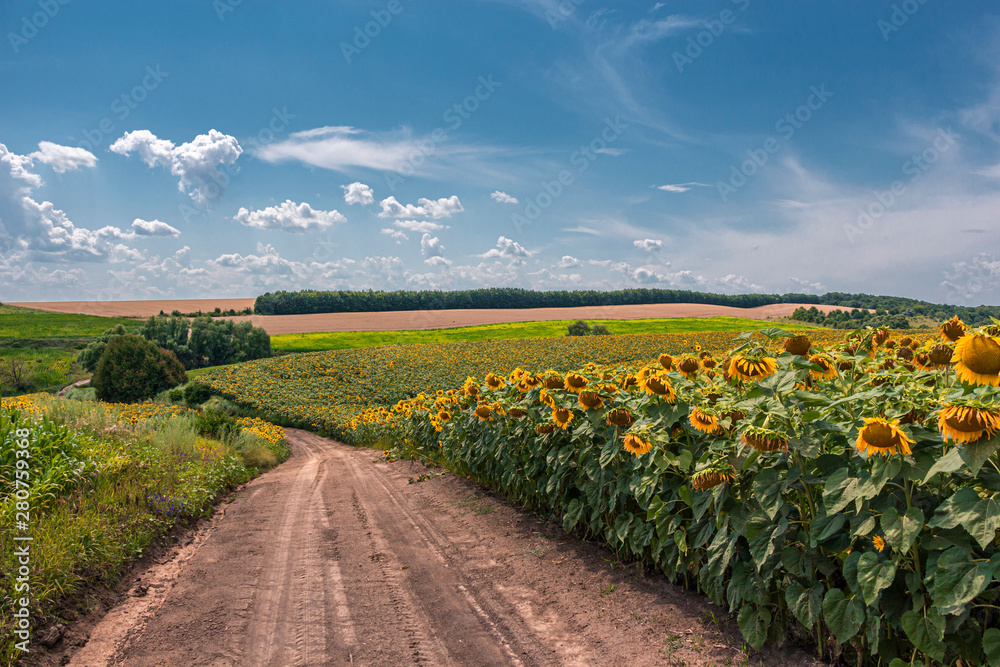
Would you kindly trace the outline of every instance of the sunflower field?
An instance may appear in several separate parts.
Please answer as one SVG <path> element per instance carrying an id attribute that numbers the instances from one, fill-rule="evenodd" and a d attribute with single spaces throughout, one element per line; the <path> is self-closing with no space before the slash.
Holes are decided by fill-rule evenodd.
<path id="1" fill-rule="evenodd" d="M 746 641 L 756 649 L 792 638 L 810 643 L 823 658 L 861 665 L 1000 665 L 1000 473 L 996 453 L 1000 446 L 1000 325 L 971 330 L 953 319 L 931 340 L 884 330 L 857 330 L 839 343 L 773 329 L 744 336 L 725 356 L 703 349 L 639 364 L 619 363 L 602 350 L 572 372 L 556 371 L 551 361 L 501 372 L 507 359 L 483 359 L 497 369 L 387 406 L 373 406 L 348 422 L 353 441 L 388 448 L 390 456 L 434 459 L 519 503 L 555 513 L 568 531 L 602 539 L 626 559 L 654 566 L 671 579 L 696 588 L 734 613 Z"/>

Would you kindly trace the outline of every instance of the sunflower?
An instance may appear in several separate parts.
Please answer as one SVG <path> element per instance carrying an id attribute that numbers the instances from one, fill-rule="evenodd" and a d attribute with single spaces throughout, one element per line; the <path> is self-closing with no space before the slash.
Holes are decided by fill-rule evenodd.
<path id="1" fill-rule="evenodd" d="M 810 370 L 811 375 L 818 380 L 825 378 L 834 378 L 838 376 L 837 368 L 829 356 L 817 354 L 809 358 L 809 361 L 819 366 L 823 371 Z"/>
<path id="2" fill-rule="evenodd" d="M 697 373 L 700 368 L 700 363 L 697 358 L 689 357 L 681 361 L 678 365 L 678 370 L 683 374 L 685 378 L 689 378 L 693 375 Z"/>
<path id="3" fill-rule="evenodd" d="M 787 451 L 788 445 L 787 438 L 782 434 L 772 430 L 758 427 L 752 427 L 745 432 L 741 438 L 743 442 L 759 452 L 766 453 L 781 451 Z"/>
<path id="4" fill-rule="evenodd" d="M 872 345 L 877 347 L 882 345 L 888 341 L 891 335 L 891 333 L 888 329 L 884 328 L 879 328 L 873 335 L 871 341 Z"/>
<path id="5" fill-rule="evenodd" d="M 864 418 L 865 425 L 860 429 L 855 445 L 859 452 L 871 456 L 876 454 L 887 455 L 895 452 L 906 455 L 912 453 L 908 445 L 913 443 L 898 426 L 899 420 L 888 421 L 882 418 Z"/>
<path id="6" fill-rule="evenodd" d="M 558 390 L 565 389 L 566 385 L 565 379 L 563 377 L 555 375 L 550 375 L 545 378 L 544 383 L 545 388 L 551 390 Z"/>
<path id="7" fill-rule="evenodd" d="M 548 422 L 536 426 L 535 431 L 538 435 L 548 434 L 552 433 L 555 427 L 555 423 Z"/>
<path id="8" fill-rule="evenodd" d="M 664 353 L 659 355 L 658 360 L 665 370 L 669 371 L 673 369 L 674 364 L 674 360 L 672 356 L 668 354 Z"/>
<path id="9" fill-rule="evenodd" d="M 914 351 L 907 347 L 902 347 L 896 351 L 896 358 L 906 361 L 913 360 L 914 356 Z"/>
<path id="10" fill-rule="evenodd" d="M 708 469 L 695 473 L 692 478 L 692 487 L 697 490 L 706 490 L 727 482 L 734 477 L 731 473 L 720 469 Z"/>
<path id="11" fill-rule="evenodd" d="M 978 385 L 1000 386 L 1000 346 L 994 338 L 983 334 L 973 334 L 962 337 L 956 344 L 953 359 L 956 363 L 955 370 L 959 378 L 967 382 Z"/>
<path id="12" fill-rule="evenodd" d="M 577 373 L 571 372 L 566 377 L 565 382 L 567 390 L 572 392 L 577 393 L 585 388 L 589 382 L 585 377 Z"/>
<path id="13" fill-rule="evenodd" d="M 718 418 L 703 411 L 697 407 L 693 407 L 689 415 L 689 420 L 691 425 L 695 428 L 706 433 L 712 434 L 721 432 L 721 428 L 718 421 Z"/>
<path id="14" fill-rule="evenodd" d="M 431 419 L 431 423 L 437 432 L 442 432 L 443 428 L 442 424 L 438 421 L 434 419 Z"/>
<path id="15" fill-rule="evenodd" d="M 702 366 L 707 370 L 715 369 L 718 363 L 712 356 L 707 356 L 702 359 Z"/>
<path id="16" fill-rule="evenodd" d="M 950 364 L 954 355 L 954 351 L 951 346 L 944 344 L 937 344 L 930 349 L 927 354 L 930 361 L 937 366 L 942 366 Z"/>
<path id="17" fill-rule="evenodd" d="M 504 386 L 504 380 L 493 373 L 488 373 L 485 378 L 485 382 L 490 389 L 496 390 Z"/>
<path id="18" fill-rule="evenodd" d="M 884 551 L 886 544 L 883 538 L 877 535 L 872 537 L 873 547 L 880 553 Z"/>
<path id="19" fill-rule="evenodd" d="M 493 416 L 491 406 L 484 404 L 478 406 L 475 410 L 475 414 L 479 419 L 484 421 L 488 421 L 492 420 Z"/>
<path id="20" fill-rule="evenodd" d="M 903 338 L 900 341 L 900 346 L 904 347 L 908 347 L 913 343 L 913 339 L 908 336 Z"/>
<path id="21" fill-rule="evenodd" d="M 777 367 L 775 359 L 768 357 L 763 357 L 759 359 L 749 358 L 741 354 L 733 357 L 729 370 L 731 374 L 749 381 L 761 380 L 772 375 L 777 371 Z"/>
<path id="22" fill-rule="evenodd" d="M 621 426 L 630 426 L 635 420 L 633 414 L 626 408 L 616 408 L 609 411 L 607 414 L 606 420 L 608 425 Z"/>
<path id="23" fill-rule="evenodd" d="M 553 422 L 558 426 L 564 430 L 568 430 L 569 424 L 573 418 L 573 414 L 571 410 L 564 408 L 553 408 L 552 413 Z"/>
<path id="24" fill-rule="evenodd" d="M 941 325 L 940 330 L 942 337 L 951 342 L 956 342 L 965 335 L 967 330 L 965 324 L 956 316 Z"/>
<path id="25" fill-rule="evenodd" d="M 527 415 L 527 411 L 518 407 L 514 407 L 509 410 L 509 416 L 515 419 L 521 419 Z"/>
<path id="26" fill-rule="evenodd" d="M 450 413 L 444 410 L 440 410 L 437 415 L 437 419 L 442 422 L 450 421 L 452 417 Z"/>
<path id="27" fill-rule="evenodd" d="M 536 376 L 525 373 L 517 384 L 518 389 L 523 392 L 527 392 L 537 387 L 542 383 L 540 381 Z"/>
<path id="28" fill-rule="evenodd" d="M 635 456 L 639 456 L 648 453 L 652 448 L 652 443 L 649 441 L 636 434 L 630 433 L 625 435 L 623 442 L 623 447 Z"/>
<path id="29" fill-rule="evenodd" d="M 578 395 L 578 402 L 581 408 L 589 410 L 599 409 L 603 407 L 604 403 L 603 399 L 596 391 L 580 391 Z"/>
<path id="30" fill-rule="evenodd" d="M 696 343 L 693 348 L 696 353 L 700 353 L 702 350 L 702 346 L 700 343 Z"/>
<path id="31" fill-rule="evenodd" d="M 635 374 L 629 374 L 624 376 L 621 380 L 621 385 L 623 389 L 628 390 L 638 385 L 639 382 Z"/>
<path id="32" fill-rule="evenodd" d="M 547 405 L 551 408 L 555 408 L 555 399 L 544 389 L 540 391 L 539 400 L 543 403 Z"/>
<path id="33" fill-rule="evenodd" d="M 669 403 L 673 403 L 677 398 L 676 392 L 667 378 L 657 375 L 652 375 L 645 378 L 639 385 L 649 394 L 661 396 Z"/>
<path id="34" fill-rule="evenodd" d="M 802 335 L 786 338 L 783 344 L 783 349 L 790 354 L 800 356 L 804 356 L 808 355 L 812 344 L 808 336 Z"/>
<path id="35" fill-rule="evenodd" d="M 984 433 L 990 438 L 1000 427 L 1000 413 L 994 410 L 954 405 L 945 405 L 939 412 L 938 426 L 942 436 L 945 441 L 951 440 L 957 443 L 964 443 L 973 442 L 981 438 Z"/>
<path id="36" fill-rule="evenodd" d="M 929 355 L 926 353 L 919 353 L 915 355 L 914 360 L 918 368 L 925 371 L 930 370 L 935 370 L 935 365 L 931 361 Z"/>

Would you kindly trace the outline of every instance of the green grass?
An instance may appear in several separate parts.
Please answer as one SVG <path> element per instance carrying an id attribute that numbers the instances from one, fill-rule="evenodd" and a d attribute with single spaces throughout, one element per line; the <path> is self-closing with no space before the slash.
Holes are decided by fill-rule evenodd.
<path id="1" fill-rule="evenodd" d="M 74 314 L 55 313 L 0 304 L 0 338 L 71 338 L 94 337 L 119 324 L 123 324 L 129 331 L 138 329 L 143 320 L 128 318 L 116 318 Z"/>
<path id="2" fill-rule="evenodd" d="M 566 334 L 567 328 L 574 320 L 558 320 L 486 325 L 443 329 L 399 331 L 313 333 L 272 336 L 272 346 L 277 352 L 309 352 L 359 348 L 398 344 L 432 343 L 560 337 Z M 730 317 L 686 318 L 619 320 L 587 320 L 590 325 L 603 324 L 614 334 L 679 333 L 694 333 L 728 331 L 739 332 L 776 326 L 772 321 Z M 790 330 L 807 330 L 808 326 L 782 323 L 780 327 Z"/>

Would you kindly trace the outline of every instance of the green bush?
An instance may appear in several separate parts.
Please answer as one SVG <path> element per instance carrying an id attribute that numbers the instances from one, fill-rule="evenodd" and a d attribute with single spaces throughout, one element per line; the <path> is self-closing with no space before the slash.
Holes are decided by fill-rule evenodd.
<path id="1" fill-rule="evenodd" d="M 208 385 L 192 382 L 185 387 L 183 391 L 184 400 L 191 406 L 203 404 L 211 398 L 212 394 L 212 390 Z"/>
<path id="2" fill-rule="evenodd" d="M 223 411 L 213 410 L 202 410 L 195 419 L 195 427 L 199 434 L 208 437 L 212 437 L 222 441 L 229 441 L 241 430 L 235 418 Z"/>
<path id="3" fill-rule="evenodd" d="M 177 388 L 169 391 L 168 395 L 168 399 L 173 403 L 178 403 L 184 400 L 185 393 L 184 390 Z"/>
<path id="4" fill-rule="evenodd" d="M 115 337 L 108 342 L 97 366 L 92 382 L 98 399 L 106 402 L 119 403 L 134 403 L 149 399 L 162 391 L 183 383 L 186 379 L 184 368 L 173 354 L 138 336 L 124 335 Z"/>
<path id="5" fill-rule="evenodd" d="M 589 324 L 582 320 L 579 320 L 568 326 L 568 336 L 586 336 L 591 334 L 591 329 Z"/>
<path id="6" fill-rule="evenodd" d="M 610 335 L 611 333 L 605 325 L 601 324 L 596 324 L 591 329 L 591 335 L 600 336 L 606 335 Z"/>

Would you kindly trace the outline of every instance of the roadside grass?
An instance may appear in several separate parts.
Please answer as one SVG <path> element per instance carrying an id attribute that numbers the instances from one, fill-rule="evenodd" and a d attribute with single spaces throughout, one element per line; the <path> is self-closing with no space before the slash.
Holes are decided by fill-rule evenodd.
<path id="1" fill-rule="evenodd" d="M 17 389 L 5 383 L 2 388 L 4 396 L 42 392 L 54 392 L 69 384 L 87 377 L 85 373 L 75 365 L 78 351 L 72 348 L 48 347 L 37 348 L 7 347 L 0 345 L 0 367 L 5 367 L 13 361 L 24 363 L 25 385 Z"/>
<path id="2" fill-rule="evenodd" d="M 52 623 L 71 621 L 95 587 L 116 585 L 127 562 L 137 559 L 177 525 L 188 525 L 209 513 L 220 496 L 287 457 L 287 445 L 245 428 L 220 439 L 207 437 L 198 430 L 197 413 L 145 405 L 121 407 L 37 395 L 2 401 L 0 416 L 0 498 L 0 601 L 0 665 L 15 665 L 19 656 L 14 646 L 14 601 L 25 596 L 14 593 L 18 568 L 13 529 L 19 501 L 29 504 L 31 546 L 30 613 L 33 639 Z M 31 477 L 27 501 L 15 496 L 15 458 L 12 446 L 16 429 L 30 429 Z"/>
<path id="3" fill-rule="evenodd" d="M 36 338 L 78 338 L 96 337 L 108 329 L 121 324 L 131 331 L 139 328 L 144 320 L 129 318 L 119 318 L 72 314 L 57 313 L 0 304 L 0 339 L 5 338 L 31 339 Z"/>
<path id="4" fill-rule="evenodd" d="M 566 335 L 567 327 L 575 320 L 555 320 L 426 330 L 312 333 L 271 336 L 272 348 L 281 352 L 309 352 L 421 343 L 469 342 L 478 341 L 560 337 Z M 614 334 L 737 332 L 764 329 L 775 325 L 774 321 L 730 317 L 620 320 L 586 320 L 590 325 L 603 324 Z M 800 324 L 782 323 L 782 327 L 791 330 L 807 330 L 816 327 Z"/>

